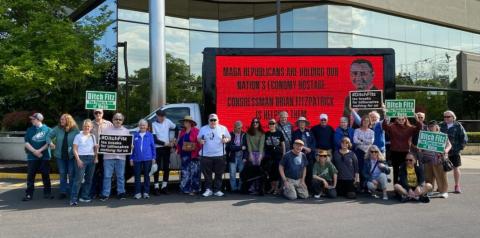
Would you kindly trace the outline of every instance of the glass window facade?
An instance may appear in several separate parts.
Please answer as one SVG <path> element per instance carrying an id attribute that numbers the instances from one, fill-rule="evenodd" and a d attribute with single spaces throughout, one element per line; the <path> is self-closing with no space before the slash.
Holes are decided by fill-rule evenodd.
<path id="1" fill-rule="evenodd" d="M 365 48 L 394 48 L 396 55 L 396 87 L 409 86 L 433 87 L 437 90 L 456 90 L 456 56 L 461 51 L 480 53 L 480 34 L 473 33 L 424 22 L 355 7 L 316 2 L 282 1 L 280 16 L 280 39 L 282 48 L 342 48 L 346 47 Z M 272 48 L 276 47 L 276 3 L 240 3 L 216 2 L 189 0 L 166 0 L 166 43 L 166 52 L 177 58 L 182 59 L 189 66 L 190 74 L 201 77 L 202 52 L 205 47 L 219 47 Z M 124 9 L 118 8 L 118 41 L 128 41 L 128 64 L 130 75 L 137 70 L 149 67 L 148 40 L 148 13 Z M 426 99 L 442 95 L 449 100 L 446 93 L 430 94 L 438 91 L 429 91 L 424 93 Z M 118 63 L 119 78 L 124 78 L 123 64 Z M 121 47 L 118 52 L 119 58 L 123 57 Z"/>

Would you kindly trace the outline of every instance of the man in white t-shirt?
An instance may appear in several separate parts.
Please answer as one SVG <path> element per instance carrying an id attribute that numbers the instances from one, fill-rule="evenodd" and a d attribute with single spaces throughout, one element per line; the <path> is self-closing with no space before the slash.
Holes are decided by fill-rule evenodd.
<path id="1" fill-rule="evenodd" d="M 161 168 L 163 172 L 163 179 L 161 189 L 159 187 L 159 171 L 154 172 L 154 195 L 158 195 L 160 192 L 163 194 L 168 194 L 167 190 L 167 186 L 169 178 L 170 167 L 170 152 L 173 145 L 174 147 L 174 142 L 170 138 L 170 130 L 176 129 L 176 125 L 170 120 L 166 116 L 165 112 L 159 109 L 156 113 L 157 117 L 155 122 L 152 123 L 152 129 L 156 146 L 156 162 Z"/>
<path id="2" fill-rule="evenodd" d="M 203 194 L 204 198 L 213 195 L 221 197 L 225 194 L 221 190 L 222 180 L 222 176 L 225 170 L 226 163 L 225 158 L 225 144 L 229 142 L 231 138 L 230 134 L 225 126 L 219 124 L 218 116 L 214 113 L 209 115 L 208 125 L 202 127 L 197 138 L 199 143 L 203 145 L 200 152 L 202 173 L 203 173 L 205 180 L 205 186 L 206 190 Z M 212 188 L 212 173 L 215 173 L 213 190 Z"/>

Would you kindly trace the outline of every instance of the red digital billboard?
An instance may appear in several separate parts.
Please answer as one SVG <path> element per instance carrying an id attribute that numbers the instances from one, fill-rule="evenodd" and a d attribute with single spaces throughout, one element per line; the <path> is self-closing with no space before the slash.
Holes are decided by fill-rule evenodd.
<path id="1" fill-rule="evenodd" d="M 326 113 L 329 117 L 329 124 L 336 127 L 341 116 L 349 113 L 348 104 L 348 95 L 351 90 L 365 90 L 376 89 L 383 90 L 384 86 L 384 60 L 383 56 L 271 56 L 267 55 L 261 56 L 255 56 L 217 55 L 215 59 L 216 81 L 216 110 L 222 124 L 230 128 L 236 120 L 241 120 L 247 127 L 254 116 L 261 119 L 263 126 L 271 118 L 278 119 L 279 112 L 286 110 L 289 114 L 289 120 L 293 123 L 301 116 L 305 116 L 314 125 L 319 123 L 319 114 Z"/>

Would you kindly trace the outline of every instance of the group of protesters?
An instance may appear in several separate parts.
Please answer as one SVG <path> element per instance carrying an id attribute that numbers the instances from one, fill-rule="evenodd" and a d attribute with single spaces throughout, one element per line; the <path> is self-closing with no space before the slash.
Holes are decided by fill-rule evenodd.
<path id="1" fill-rule="evenodd" d="M 132 166 L 134 172 L 135 190 L 133 197 L 137 199 L 150 198 L 150 176 L 153 175 L 153 195 L 167 194 L 170 170 L 170 153 L 175 150 L 181 159 L 180 186 L 181 192 L 189 195 L 224 196 L 223 176 L 228 169 L 230 191 L 258 195 L 269 194 L 282 195 L 288 199 L 307 198 L 311 195 L 315 198 L 344 196 L 352 200 L 360 193 L 369 194 L 374 197 L 388 200 L 387 186 L 390 181 L 389 176 L 392 169 L 394 190 L 402 202 L 411 201 L 428 202 L 431 197 L 448 197 L 448 186 L 447 173 L 444 168 L 445 161 L 450 161 L 453 166 L 454 192 L 461 193 L 460 180 L 461 152 L 467 142 L 466 132 L 451 110 L 443 112 L 444 122 L 427 121 L 424 113 L 416 113 L 413 125 L 407 117 L 387 118 L 382 111 L 361 112 L 351 109 L 351 115 L 341 118 L 339 126 L 335 129 L 329 123 L 328 114 L 320 113 L 320 123 L 311 127 L 307 117 L 299 117 L 294 124 L 290 123 L 286 110 L 279 114 L 278 121 L 274 118 L 268 120 L 268 127 L 264 127 L 259 118 L 253 118 L 245 129 L 242 121 L 236 121 L 231 132 L 222 124 L 216 114 L 208 115 L 208 124 L 199 129 L 194 119 L 188 115 L 181 120 L 182 127 L 176 138 L 171 138 L 170 131 L 177 127 L 162 110 L 157 111 L 155 120 L 151 124 L 143 119 L 138 122 L 138 131 L 133 132 L 133 148 L 130 157 L 123 154 L 98 154 L 100 135 L 130 135 L 130 131 L 123 126 L 124 116 L 120 113 L 115 113 L 111 122 L 103 118 L 103 111 L 98 109 L 94 111 L 94 120 L 83 120 L 81 131 L 70 114 L 61 115 L 58 125 L 51 129 L 42 122 L 44 118 L 40 112 L 30 116 L 32 127 L 28 128 L 25 137 L 28 164 L 27 189 L 23 202 L 33 198 L 35 176 L 37 172 L 42 174 L 45 198 L 52 199 L 49 162 L 51 149 L 56 160 L 60 177 L 59 199 L 69 198 L 69 204 L 76 207 L 80 201 L 87 203 L 96 198 L 105 201 L 111 197 L 112 179 L 116 182 L 117 199 L 126 199 L 124 166 Z M 448 134 L 448 140 L 443 153 L 419 149 L 416 144 L 421 130 Z M 202 173 L 204 178 L 204 190 L 201 186 Z M 160 170 L 163 174 L 161 184 L 159 178 Z"/>

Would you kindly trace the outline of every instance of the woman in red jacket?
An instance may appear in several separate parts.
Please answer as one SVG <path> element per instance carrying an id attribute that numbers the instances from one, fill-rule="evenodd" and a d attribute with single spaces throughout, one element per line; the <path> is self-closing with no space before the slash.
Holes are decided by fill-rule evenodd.
<path id="1" fill-rule="evenodd" d="M 181 158 L 181 175 L 180 188 L 183 193 L 191 195 L 194 195 L 200 191 L 200 184 L 201 174 L 199 156 L 200 145 L 197 140 L 199 129 L 195 127 L 196 123 L 191 116 L 184 116 L 183 122 L 184 128 L 180 132 L 178 137 L 177 152 Z"/>
<path id="2" fill-rule="evenodd" d="M 406 117 L 397 117 L 394 123 L 389 123 L 389 120 L 384 120 L 382 126 L 384 130 L 390 138 L 390 156 L 392 161 L 393 173 L 393 178 L 394 184 L 398 182 L 398 174 L 400 165 L 405 162 L 405 158 L 409 151 L 412 138 L 422 128 L 422 124 L 418 120 L 415 114 L 416 125 L 412 126 Z"/>

